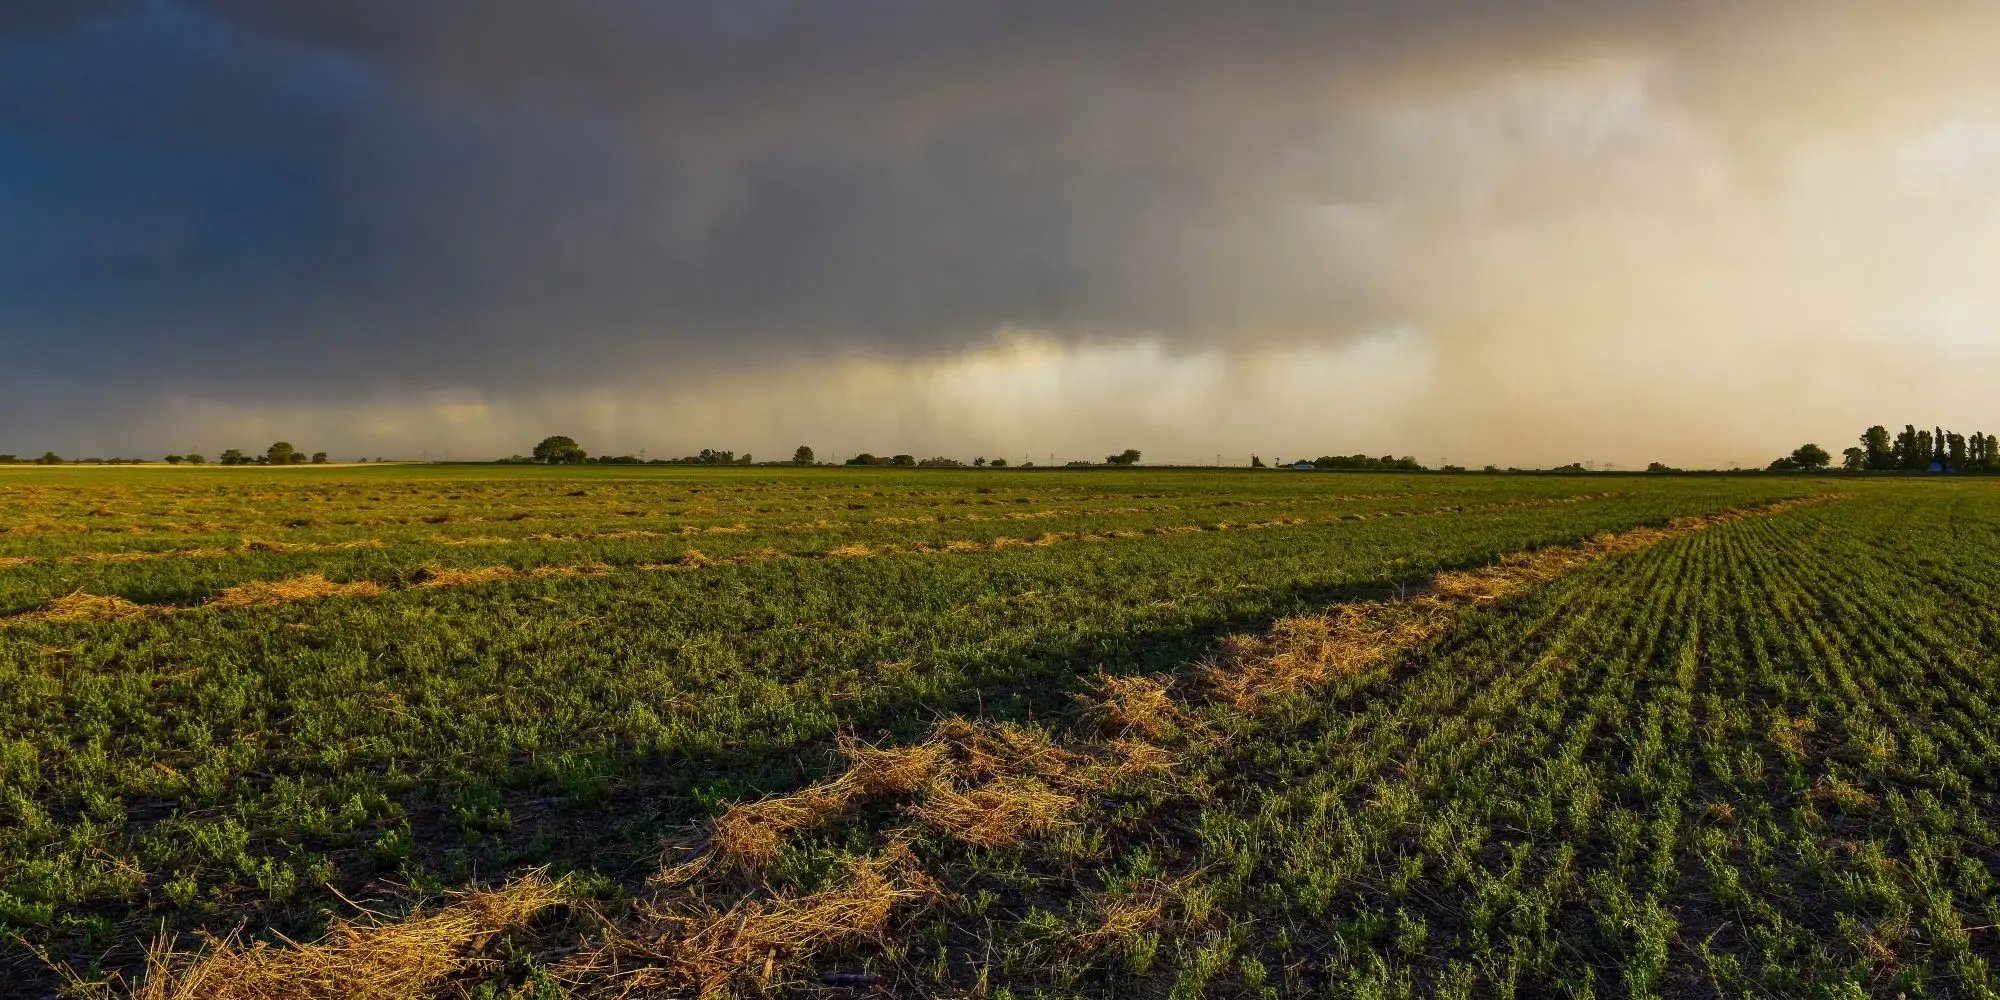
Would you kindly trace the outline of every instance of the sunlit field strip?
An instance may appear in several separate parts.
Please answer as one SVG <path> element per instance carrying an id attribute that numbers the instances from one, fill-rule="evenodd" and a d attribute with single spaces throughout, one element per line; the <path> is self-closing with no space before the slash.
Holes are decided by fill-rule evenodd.
<path id="1" fill-rule="evenodd" d="M 1263 509 L 1293 505 L 1224 503 L 1213 505 L 1126 507 L 1098 510 L 1050 509 L 991 515 L 889 515 L 860 520 L 819 520 L 801 523 L 685 524 L 655 528 L 625 527 L 591 534 L 538 532 L 511 535 L 477 534 L 454 536 L 435 533 L 326 541 L 297 541 L 289 539 L 245 539 L 236 544 L 170 549 L 95 549 L 48 556 L 0 556 L 0 569 L 46 564 L 79 564 L 130 562 L 157 559 L 201 559 L 253 553 L 311 553 L 397 546 L 479 547 L 526 543 L 550 544 L 731 535 L 833 534 L 866 531 L 883 527 L 909 528 L 966 523 L 1012 524 L 1053 520 L 1088 522 L 1211 507 Z M 1481 504 L 1464 504 L 1408 510 L 1397 507 L 1361 510 L 1329 518 L 1270 518 L 1318 524 L 1383 516 L 1425 515 L 1541 501 L 1532 497 Z M 1141 522 L 1133 529 L 1154 533 L 1188 529 L 1189 525 L 1147 525 Z M 1617 490 L 1555 499 L 1600 498 L 1621 495 Z M 1205 529 L 1226 529 L 1233 522 L 1221 521 L 1199 526 Z M 1351 498 L 1328 498 L 1324 503 L 1357 499 Z M 1397 496 L 1421 499 L 1429 494 Z"/>
<path id="2" fill-rule="evenodd" d="M 1286 518 L 1266 521 L 1183 524 L 1092 532 L 1045 533 L 1033 538 L 1006 536 L 985 540 L 957 539 L 935 544 L 924 542 L 873 545 L 854 543 L 817 551 L 785 551 L 774 548 L 759 548 L 724 558 L 714 558 L 691 548 L 670 562 L 637 564 L 640 570 L 683 570 L 786 558 L 858 559 L 903 552 L 927 555 L 951 555 L 1016 548 L 1042 548 L 1080 542 L 1102 542 L 1205 532 L 1268 530 L 1388 518 L 1426 517 L 1580 503 L 1620 496 L 1616 492 L 1543 499 L 1526 499 L 1405 511 L 1360 512 L 1319 519 Z M 109 595 L 71 594 L 40 609 L 0 618 L 0 625 L 36 623 L 67 624 L 132 617 L 182 610 L 267 606 L 336 596 L 375 597 L 394 588 L 367 581 L 335 585 L 316 573 L 278 581 L 252 581 L 225 589 L 221 594 L 192 608 L 170 605 L 142 605 Z M 412 586 L 431 589 L 531 578 L 598 576 L 613 572 L 616 567 L 603 563 L 528 567 L 491 566 L 423 569 Z M 250 549 L 246 551 L 319 552 L 373 547 L 345 543 L 321 549 Z M 226 550 L 190 550 L 166 555 L 184 558 L 203 558 L 235 554 Z M 529 539 L 544 543 L 595 539 Z M 635 536 L 630 532 L 609 536 L 622 541 Z"/>
<path id="3" fill-rule="evenodd" d="M 260 532 L 295 534 L 301 531 L 459 524 L 565 525 L 580 522 L 616 523 L 620 519 L 739 517 L 734 523 L 757 525 L 782 517 L 814 514 L 838 516 L 856 522 L 917 524 L 937 522 L 1109 516 L 1204 509 L 1298 507 L 1334 503 L 1371 503 L 1441 495 L 1440 491 L 1387 491 L 1379 493 L 1252 499 L 1218 499 L 1166 504 L 1132 504 L 1046 509 L 991 515 L 979 513 L 943 513 L 967 506 L 997 507 L 1022 506 L 1027 498 L 958 500 L 939 504 L 861 504 L 852 502 L 760 507 L 753 512 L 731 512 L 715 506 L 665 510 L 659 503 L 645 507 L 616 504 L 593 510 L 580 504 L 537 511 L 515 509 L 496 516 L 486 504 L 467 511 L 434 509 L 393 516 L 358 516 L 352 508 L 303 508 L 293 512 L 274 513 L 270 507 L 253 509 L 261 519 L 131 522 L 109 515 L 86 521 L 55 521 L 42 517 L 15 521 L 3 534 L 29 540 L 27 544 L 76 536 L 151 534 L 235 534 Z M 881 511 L 870 517 L 856 517 L 856 510 Z"/>
<path id="4" fill-rule="evenodd" d="M 346 482 L 281 475 L 250 483 L 231 475 L 204 478 L 199 487 L 169 488 L 161 485 L 169 476 L 143 483 L 110 476 L 58 489 L 33 486 L 39 475 L 17 469 L 8 474 L 9 496 L 36 510 L 102 514 L 116 507 L 141 507 L 153 512 L 213 510 L 253 513 L 258 505 L 281 502 L 304 506 L 398 507 L 420 502 L 469 507 L 504 502 L 507 507 L 582 499 L 604 503 L 636 499 L 696 506 L 882 502 L 972 501 L 997 497 L 1043 498 L 1065 502 L 1115 502 L 1199 495 L 1243 495 L 1245 483 L 1236 482 L 1220 488 L 1215 481 L 1183 476 L 1164 490 L 1158 480 L 1025 476 L 996 471 L 972 477 L 917 473 L 940 488 L 913 488 L 911 478 L 807 472 L 778 472 L 790 485 L 731 482 L 726 474 L 703 485 L 669 477 L 607 478 L 597 469 L 557 474 L 565 489 L 551 489 L 551 479 L 507 471 L 481 473 L 496 478 L 428 481 L 383 480 Z M 1260 492 L 1301 495 L 1330 490 L 1401 492 L 1412 488 L 1412 480 L 1380 477 L 1370 481 L 1289 478 L 1275 473 L 1257 484 Z M 1431 490 L 1469 488 L 1479 479 L 1429 479 L 1422 488 Z M 1105 484 L 1130 482 L 1139 488 L 1105 489 Z"/>
<path id="5" fill-rule="evenodd" d="M 1049 508 L 993 514 L 976 512 L 938 514 L 946 507 L 889 507 L 876 509 L 897 512 L 856 519 L 846 505 L 824 508 L 845 516 L 844 520 L 817 519 L 808 525 L 837 527 L 870 524 L 918 524 L 1106 517 L 1199 509 L 1301 507 L 1330 503 L 1396 502 L 1436 495 L 1428 492 L 1405 492 L 1393 494 L 1316 497 L 1282 501 L 1213 501 L 1200 503 L 1109 506 L 1097 508 Z M 633 519 L 662 517 L 660 512 L 633 508 L 607 513 L 568 508 L 535 517 L 518 513 L 496 516 L 451 517 L 441 514 L 372 522 L 329 521 L 310 525 L 295 522 L 311 519 L 278 519 L 257 526 L 273 532 L 308 538 L 311 533 L 296 530 L 316 526 L 331 529 L 392 525 L 441 527 L 452 524 L 513 525 L 539 522 L 619 524 Z M 795 526 L 774 520 L 778 517 L 812 511 L 778 510 L 761 517 L 716 524 L 688 523 L 663 528 L 670 532 L 694 533 L 735 528 L 782 530 Z M 46 525 L 29 523 L 15 527 L 12 533 L 29 537 L 41 534 L 60 536 L 92 533 L 85 531 L 45 531 Z M 172 525 L 189 533 L 221 533 L 223 525 Z M 246 529 L 238 525 L 229 529 L 233 534 Z M 119 529 L 103 533 L 125 534 Z"/>

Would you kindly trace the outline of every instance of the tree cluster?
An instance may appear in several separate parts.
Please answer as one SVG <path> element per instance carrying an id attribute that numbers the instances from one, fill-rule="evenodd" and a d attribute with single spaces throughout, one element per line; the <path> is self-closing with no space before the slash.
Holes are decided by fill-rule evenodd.
<path id="1" fill-rule="evenodd" d="M 1862 433 L 1857 446 L 1846 448 L 1843 454 L 1843 468 L 1849 471 L 1939 471 L 1955 473 L 2000 473 L 2000 438 L 1979 432 L 1963 434 L 1941 428 L 1921 429 L 1907 423 L 1903 431 L 1893 435 L 1882 425 L 1872 426 Z"/>
<path id="2" fill-rule="evenodd" d="M 326 464 L 329 460 L 326 452 L 317 452 L 310 455 L 300 451 L 288 442 L 281 441 L 272 443 L 262 455 L 247 455 L 241 449 L 230 448 L 221 453 L 217 463 L 227 466 L 254 465 L 279 466 L 301 464 Z M 181 460 L 200 465 L 206 459 L 197 455 L 181 456 Z M 168 462 L 174 462 L 174 456 L 168 456 Z"/>
<path id="3" fill-rule="evenodd" d="M 1322 456 L 1311 461 L 1315 468 L 1356 471 L 1425 471 L 1425 467 L 1412 456 L 1395 457 L 1389 456 L 1373 457 L 1361 454 L 1346 456 Z"/>
<path id="4" fill-rule="evenodd" d="M 1825 469 L 1831 464 L 1831 456 L 1817 444 L 1809 443 L 1801 446 L 1788 455 L 1774 460 L 1768 467 L 1768 471 L 1820 471 Z"/>

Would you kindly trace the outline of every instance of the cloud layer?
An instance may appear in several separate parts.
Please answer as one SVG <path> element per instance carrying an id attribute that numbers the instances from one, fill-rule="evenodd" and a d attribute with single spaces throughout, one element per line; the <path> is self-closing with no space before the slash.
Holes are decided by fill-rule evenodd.
<path id="1" fill-rule="evenodd" d="M 504 454 L 544 427 L 581 427 L 660 454 L 711 445 L 774 451 L 820 428 L 902 450 L 1071 451 L 1424 451 L 1472 461 L 1746 461 L 1873 420 L 1980 421 L 2000 305 L 1986 262 L 2000 258 L 2000 76 L 1979 44 L 2000 22 L 1986 2 L 1412 2 L 1396 4 L 600 2 L 567 6 L 496 0 L 473 15 L 445 0 L 319 4 L 237 0 L 35 2 L 0 15 L 0 450 L 153 450 L 284 423 L 335 448 Z"/>

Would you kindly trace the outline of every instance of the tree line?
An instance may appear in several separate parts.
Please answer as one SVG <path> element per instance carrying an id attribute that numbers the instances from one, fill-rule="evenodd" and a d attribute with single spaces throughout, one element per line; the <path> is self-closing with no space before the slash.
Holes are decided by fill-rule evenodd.
<path id="1" fill-rule="evenodd" d="M 790 460 L 757 463 L 749 453 L 739 455 L 728 449 L 704 449 L 697 454 L 680 458 L 660 458 L 644 459 L 630 455 L 612 456 L 593 456 L 571 436 L 552 435 L 537 443 L 528 455 L 518 454 L 499 460 L 499 464 L 581 465 L 585 464 L 641 465 L 744 466 L 807 466 L 836 464 L 819 462 L 815 450 L 807 445 L 798 445 Z M 880 455 L 864 452 L 837 463 L 842 465 L 920 468 L 1010 468 L 1006 458 L 976 457 L 969 462 L 942 456 L 920 459 L 910 454 Z M 1134 466 L 1141 460 L 1142 453 L 1139 449 L 1127 449 L 1104 458 L 1103 466 Z M 1093 466 L 1100 463 L 1070 462 L 1071 466 Z M 1034 462 L 1023 462 L 1019 468 L 1034 468 Z"/>
<path id="2" fill-rule="evenodd" d="M 632 455 L 606 456 L 592 456 L 574 439 L 565 435 L 553 435 L 536 444 L 529 455 L 516 455 L 500 460 L 498 464 L 538 464 L 561 465 L 588 464 L 635 465 L 749 466 L 755 463 L 749 452 L 739 456 L 731 450 L 703 449 L 697 454 L 678 458 L 643 459 Z M 806 456 L 805 464 L 811 464 L 811 451 L 801 446 L 800 452 Z"/>
<path id="3" fill-rule="evenodd" d="M 1980 473 L 2000 472 L 2000 438 L 1979 432 L 1965 434 L 1949 431 L 1941 427 L 1925 430 L 1906 424 L 1905 429 L 1892 437 L 1885 427 L 1876 424 L 1863 432 L 1856 447 L 1847 448 L 1843 454 L 1843 467 L 1850 471 L 1882 471 L 1887 470 Z"/>
<path id="4" fill-rule="evenodd" d="M 261 454 L 247 454 L 239 449 L 228 449 L 221 453 L 217 464 L 229 466 L 256 465 L 327 464 L 329 460 L 327 452 L 315 452 L 308 455 L 287 442 L 280 441 L 272 444 Z M 136 458 L 91 458 L 65 459 L 52 451 L 46 451 L 42 456 L 27 461 L 14 454 L 0 454 L 0 464 L 25 464 L 48 465 L 75 464 L 144 464 L 147 460 Z M 196 452 L 168 454 L 162 460 L 171 465 L 205 465 L 208 461 L 205 455 Z"/>
<path id="5" fill-rule="evenodd" d="M 1856 445 L 1843 450 L 1840 467 L 1847 472 L 1892 471 L 1962 473 L 2000 473 L 2000 438 L 1980 432 L 1959 433 L 1937 426 L 1927 430 L 1908 423 L 1901 432 L 1893 434 L 1883 425 L 1873 425 L 1862 432 Z M 1819 471 L 1831 468 L 1833 456 L 1816 444 L 1806 444 L 1769 464 L 1769 471 Z"/>

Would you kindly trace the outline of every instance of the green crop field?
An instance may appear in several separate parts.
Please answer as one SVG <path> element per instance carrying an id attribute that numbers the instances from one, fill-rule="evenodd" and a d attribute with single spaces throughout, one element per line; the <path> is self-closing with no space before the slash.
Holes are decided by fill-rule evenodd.
<path id="1" fill-rule="evenodd" d="M 1936 477 L 1366 475 L 1194 470 L 1008 471 L 391 466 L 323 469 L 28 469 L 0 471 L 0 994 L 109 993 L 153 997 L 761 995 L 1406 997 L 1994 996 L 2000 944 L 2000 485 Z"/>

